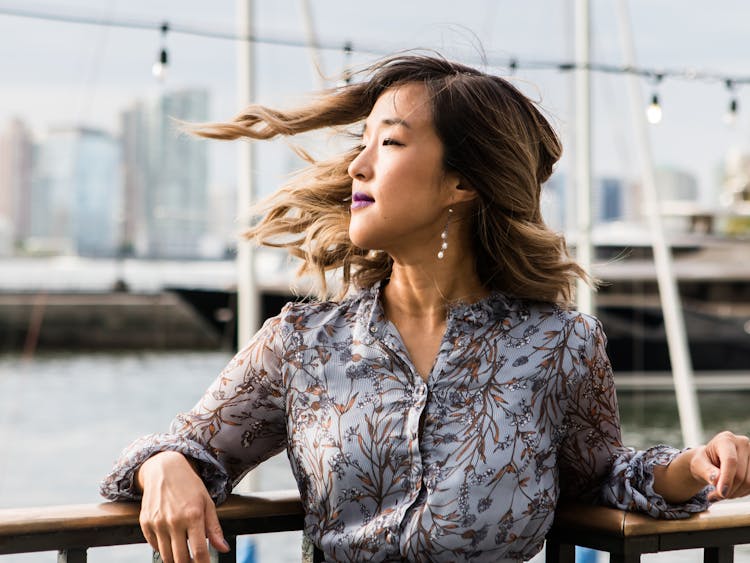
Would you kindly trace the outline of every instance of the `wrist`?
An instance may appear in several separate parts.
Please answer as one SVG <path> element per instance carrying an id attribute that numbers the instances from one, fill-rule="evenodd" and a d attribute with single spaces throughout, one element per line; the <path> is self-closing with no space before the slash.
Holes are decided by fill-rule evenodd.
<path id="1" fill-rule="evenodd" d="M 655 466 L 654 471 L 654 491 L 661 495 L 667 502 L 674 504 L 687 501 L 701 490 L 706 484 L 705 480 L 693 468 L 695 458 L 700 452 L 700 448 L 683 450 L 667 466 Z"/>
<path id="2" fill-rule="evenodd" d="M 158 452 L 144 461 L 136 471 L 134 478 L 135 485 L 139 492 L 143 492 L 146 482 L 155 476 L 163 475 L 170 466 L 180 465 L 184 463 L 190 466 L 194 471 L 195 468 L 182 453 L 172 451 Z"/>
<path id="3" fill-rule="evenodd" d="M 683 460 L 686 473 L 685 480 L 690 481 L 696 488 L 700 489 L 706 485 L 706 480 L 697 467 L 696 460 L 698 456 L 702 455 L 705 448 L 705 446 L 698 446 L 698 447 L 686 449 L 678 457 L 684 456 L 684 460 Z"/>

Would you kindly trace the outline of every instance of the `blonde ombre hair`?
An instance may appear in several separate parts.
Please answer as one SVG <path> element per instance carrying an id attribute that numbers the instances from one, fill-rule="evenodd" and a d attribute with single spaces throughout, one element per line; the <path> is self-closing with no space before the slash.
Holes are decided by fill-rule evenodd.
<path id="1" fill-rule="evenodd" d="M 576 278 L 590 279 L 568 254 L 564 238 L 544 225 L 540 209 L 541 185 L 549 178 L 562 150 L 558 136 L 534 103 L 505 79 L 433 55 L 401 54 L 381 60 L 354 76 L 361 79 L 325 92 L 303 107 L 283 111 L 253 104 L 228 123 L 198 125 L 191 130 L 200 136 L 217 139 L 269 139 L 279 135 L 290 136 L 311 130 L 361 124 L 384 90 L 408 83 L 422 83 L 427 89 L 436 130 L 444 145 L 444 167 L 459 173 L 478 194 L 473 215 L 473 247 L 477 272 L 485 288 L 521 298 L 569 304 L 572 299 Z M 352 287 L 367 287 L 390 276 L 392 261 L 386 253 L 355 247 L 348 235 L 352 181 L 346 170 L 359 151 L 356 147 L 329 160 L 314 161 L 287 184 L 252 210 L 263 218 L 244 234 L 262 245 L 284 248 L 304 261 L 299 273 L 317 273 L 323 282 L 319 297 L 327 297 L 326 272 L 341 269 L 343 282 L 339 299 Z"/>

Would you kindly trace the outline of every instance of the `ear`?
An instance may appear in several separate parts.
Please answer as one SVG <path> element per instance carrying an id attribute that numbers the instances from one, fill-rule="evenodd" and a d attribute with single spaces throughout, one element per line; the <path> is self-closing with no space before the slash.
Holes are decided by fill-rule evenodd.
<path id="1" fill-rule="evenodd" d="M 451 194 L 454 203 L 458 204 L 461 203 L 468 203 L 478 198 L 478 193 L 465 179 L 457 175 L 452 185 Z"/>

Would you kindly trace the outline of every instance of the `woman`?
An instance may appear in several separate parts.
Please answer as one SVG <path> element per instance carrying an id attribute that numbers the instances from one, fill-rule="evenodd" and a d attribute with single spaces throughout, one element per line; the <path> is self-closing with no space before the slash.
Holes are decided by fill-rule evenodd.
<path id="1" fill-rule="evenodd" d="M 303 270 L 324 275 L 329 270 L 341 270 L 341 300 L 287 305 L 238 353 L 191 412 L 177 416 L 168 434 L 146 436 L 129 447 L 101 488 L 108 499 L 142 498 L 141 521 L 146 540 L 168 561 L 188 562 L 188 542 L 196 561 L 207 561 L 205 538 L 221 551 L 226 549 L 214 506 L 250 468 L 286 448 L 305 508 L 305 533 L 331 561 L 521 561 L 540 551 L 559 497 L 570 496 L 673 519 L 706 509 L 709 501 L 750 493 L 748 438 L 722 433 L 700 448 L 679 451 L 662 445 L 638 452 L 622 447 L 612 375 L 599 321 L 567 309 L 575 279 L 587 275 L 568 256 L 562 238 L 545 227 L 539 209 L 540 185 L 547 180 L 562 150 L 557 136 L 535 105 L 505 80 L 437 57 L 402 55 L 371 66 L 363 80 L 331 91 L 306 107 L 286 112 L 253 105 L 231 123 L 198 128 L 203 137 L 263 139 L 331 126 L 362 125 L 360 145 L 335 159 L 316 163 L 265 204 L 263 218 L 248 234 L 263 244 L 287 247 L 304 261 Z"/>

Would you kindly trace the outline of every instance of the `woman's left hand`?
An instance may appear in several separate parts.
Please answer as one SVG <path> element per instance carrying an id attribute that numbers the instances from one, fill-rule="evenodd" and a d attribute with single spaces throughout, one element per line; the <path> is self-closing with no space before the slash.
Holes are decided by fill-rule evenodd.
<path id="1" fill-rule="evenodd" d="M 696 448 L 690 463 L 690 471 L 693 478 L 703 480 L 708 484 L 714 485 L 715 490 L 710 493 L 708 499 L 714 501 L 723 499 L 740 497 L 750 494 L 750 437 L 736 435 L 729 431 L 725 431 L 718 434 L 705 445 Z"/>

